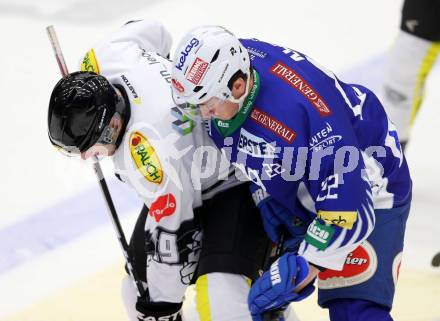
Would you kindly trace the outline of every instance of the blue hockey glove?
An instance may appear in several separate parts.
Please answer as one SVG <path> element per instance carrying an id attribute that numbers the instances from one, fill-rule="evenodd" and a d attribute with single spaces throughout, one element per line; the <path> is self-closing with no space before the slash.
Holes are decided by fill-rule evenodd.
<path id="1" fill-rule="evenodd" d="M 268 311 L 262 315 L 262 321 L 284 321 L 286 320 L 284 316 L 285 311 L 287 307 L 283 307 L 283 308 L 275 310 Z"/>
<path id="2" fill-rule="evenodd" d="M 255 281 L 250 290 L 248 301 L 249 308 L 252 315 L 253 321 L 262 321 L 264 312 L 272 310 L 281 309 L 286 306 L 291 302 L 299 301 L 310 295 L 314 290 L 313 282 L 310 283 L 298 293 L 295 292 L 298 286 L 307 276 L 309 272 L 308 262 L 303 257 L 295 255 L 291 253 L 286 253 L 273 263 L 268 271 L 264 272 L 262 276 Z"/>
<path id="3" fill-rule="evenodd" d="M 306 232 L 308 224 L 305 224 L 301 219 L 297 217 L 288 209 L 272 197 L 260 187 L 251 183 L 250 188 L 255 204 L 259 208 L 264 228 L 268 236 L 274 243 L 278 243 L 280 241 L 281 235 L 284 235 L 284 248 L 290 251 L 296 251 Z"/>

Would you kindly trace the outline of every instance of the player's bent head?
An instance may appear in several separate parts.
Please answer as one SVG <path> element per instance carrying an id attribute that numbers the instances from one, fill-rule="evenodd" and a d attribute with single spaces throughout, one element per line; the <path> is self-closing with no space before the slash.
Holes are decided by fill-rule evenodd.
<path id="1" fill-rule="evenodd" d="M 114 133 L 109 126 L 110 122 L 115 115 L 124 115 L 125 105 L 124 100 L 118 96 L 115 89 L 105 77 L 92 72 L 75 72 L 65 76 L 55 85 L 50 98 L 48 113 L 48 130 L 49 138 L 52 144 L 59 149 L 69 155 L 78 155 L 87 150 L 96 143 L 114 143 Z"/>

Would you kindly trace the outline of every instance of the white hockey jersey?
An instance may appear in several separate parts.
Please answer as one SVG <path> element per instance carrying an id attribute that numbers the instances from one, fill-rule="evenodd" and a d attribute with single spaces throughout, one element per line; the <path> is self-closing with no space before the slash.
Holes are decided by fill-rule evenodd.
<path id="1" fill-rule="evenodd" d="M 81 71 L 93 71 L 106 77 L 113 85 L 120 86 L 124 89 L 130 101 L 131 116 L 123 139 L 113 158 L 116 173 L 120 175 L 121 179 L 132 187 L 150 209 L 146 224 L 146 232 L 154 244 L 154 252 L 147 255 L 147 281 L 151 301 L 181 302 L 184 292 L 192 277 L 198 260 L 197 254 L 200 247 L 201 233 L 192 226 L 193 209 L 201 205 L 202 201 L 227 188 L 242 183 L 233 176 L 229 180 L 230 166 L 207 135 L 202 125 L 193 123 L 180 114 L 171 97 L 171 62 L 164 57 L 168 54 L 171 44 L 171 37 L 160 23 L 148 21 L 137 21 L 125 25 L 119 30 L 87 52 L 81 63 Z"/>

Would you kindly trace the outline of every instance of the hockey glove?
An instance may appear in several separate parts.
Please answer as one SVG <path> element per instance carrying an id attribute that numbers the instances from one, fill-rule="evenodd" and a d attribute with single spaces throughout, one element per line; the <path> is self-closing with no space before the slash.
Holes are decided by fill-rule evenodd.
<path id="1" fill-rule="evenodd" d="M 250 311 L 252 315 L 253 321 L 262 321 L 264 313 L 271 310 L 282 309 L 286 307 L 289 303 L 302 300 L 311 294 L 314 290 L 313 282 L 308 283 L 299 293 L 294 292 L 298 286 L 307 276 L 309 272 L 308 263 L 303 257 L 295 255 L 291 253 L 286 253 L 273 263 L 268 271 L 264 272 L 262 276 L 255 281 L 250 290 L 248 298 L 248 303 Z"/>
<path id="2" fill-rule="evenodd" d="M 181 321 L 181 309 L 182 303 L 155 302 L 148 302 L 144 299 L 138 298 L 136 305 L 136 309 L 138 312 L 138 321 Z"/>
<path id="3" fill-rule="evenodd" d="M 255 204 L 259 208 L 264 228 L 268 236 L 274 243 L 278 243 L 280 241 L 281 235 L 284 235 L 284 247 L 290 251 L 296 251 L 306 232 L 308 224 L 305 224 L 301 219 L 297 217 L 288 209 L 272 197 L 260 187 L 255 184 L 251 184 L 250 188 Z"/>

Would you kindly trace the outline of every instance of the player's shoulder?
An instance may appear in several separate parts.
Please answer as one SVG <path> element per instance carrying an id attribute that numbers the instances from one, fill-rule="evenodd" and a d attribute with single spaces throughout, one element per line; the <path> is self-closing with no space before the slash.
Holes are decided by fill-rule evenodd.
<path id="1" fill-rule="evenodd" d="M 247 38 L 245 38 L 238 39 L 244 47 L 245 47 L 249 54 L 251 59 L 255 57 L 262 59 L 266 58 L 269 53 L 267 52 L 270 51 L 274 46 L 274 45 L 267 42 L 261 41 L 255 38 L 245 39 Z"/>
<path id="2" fill-rule="evenodd" d="M 160 122 L 156 123 L 139 121 L 134 123 L 130 122 L 128 127 L 117 150 L 113 157 L 113 162 L 117 173 L 122 176 L 124 180 L 134 187 L 138 193 L 143 194 L 144 198 L 149 193 L 165 189 L 171 177 L 179 180 L 183 177 L 182 173 L 186 171 L 182 166 L 186 164 L 180 160 L 186 155 L 179 154 L 182 141 L 180 136 L 166 126 L 164 117 Z"/>

